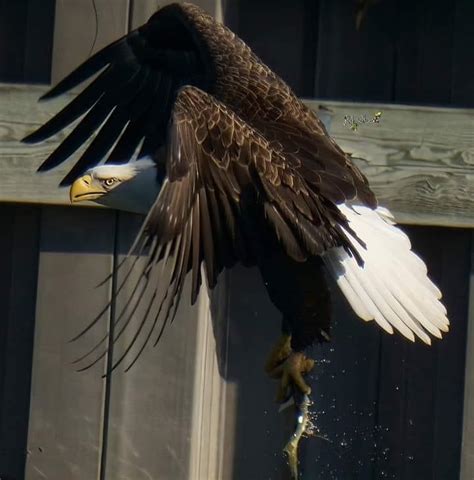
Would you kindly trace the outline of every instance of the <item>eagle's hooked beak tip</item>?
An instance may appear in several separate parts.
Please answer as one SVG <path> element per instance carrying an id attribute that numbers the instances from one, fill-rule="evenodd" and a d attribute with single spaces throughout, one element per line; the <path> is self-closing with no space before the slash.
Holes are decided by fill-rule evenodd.
<path id="1" fill-rule="evenodd" d="M 71 186 L 69 191 L 69 195 L 71 204 L 77 203 L 81 201 L 89 199 L 93 196 L 93 192 L 91 190 L 92 177 L 89 175 L 83 175 L 75 180 Z"/>

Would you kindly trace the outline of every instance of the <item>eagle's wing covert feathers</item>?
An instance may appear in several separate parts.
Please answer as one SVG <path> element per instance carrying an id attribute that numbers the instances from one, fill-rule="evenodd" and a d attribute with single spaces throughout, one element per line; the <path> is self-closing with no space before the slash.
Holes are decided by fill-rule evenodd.
<path id="1" fill-rule="evenodd" d="M 138 349 L 132 364 L 155 334 L 155 344 L 161 336 L 165 325 L 174 317 L 187 273 L 191 273 L 191 303 L 195 302 L 202 282 L 201 271 L 203 266 L 208 285 L 213 288 L 220 272 L 237 261 L 245 261 L 250 254 L 241 210 L 244 196 L 250 189 L 262 207 L 262 214 L 282 244 L 288 255 L 300 262 L 310 255 L 320 254 L 335 246 L 340 246 L 359 257 L 345 233 L 350 229 L 344 217 L 336 206 L 321 196 L 316 186 L 308 183 L 304 178 L 304 164 L 296 168 L 258 132 L 227 107 L 197 87 L 184 87 L 178 95 L 172 115 L 167 152 L 167 176 L 157 199 L 146 219 L 134 248 L 134 253 L 140 254 L 147 250 L 146 264 L 138 281 L 150 282 L 155 290 L 131 342 L 116 362 L 114 368 L 124 359 L 134 346 Z M 164 293 L 160 296 L 156 293 L 159 289 Z M 162 326 L 156 334 L 159 321 Z"/>

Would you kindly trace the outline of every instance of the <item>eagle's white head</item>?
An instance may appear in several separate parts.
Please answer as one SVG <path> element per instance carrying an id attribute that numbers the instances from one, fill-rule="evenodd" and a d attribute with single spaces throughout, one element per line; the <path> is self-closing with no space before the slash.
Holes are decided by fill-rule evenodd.
<path id="1" fill-rule="evenodd" d="M 100 165 L 89 170 L 83 175 L 75 180 L 70 189 L 70 199 L 71 203 L 86 201 L 91 201 L 111 207 L 116 209 L 145 214 L 149 211 L 159 192 L 161 186 L 158 181 L 155 162 L 148 158 L 119 165 Z"/>

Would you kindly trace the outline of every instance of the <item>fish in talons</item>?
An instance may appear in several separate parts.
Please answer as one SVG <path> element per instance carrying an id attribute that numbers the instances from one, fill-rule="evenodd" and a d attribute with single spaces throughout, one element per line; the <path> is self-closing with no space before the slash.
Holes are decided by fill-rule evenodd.
<path id="1" fill-rule="evenodd" d="M 279 411 L 282 412 L 292 405 L 294 405 L 295 417 L 295 428 L 290 437 L 283 450 L 286 455 L 291 474 L 293 480 L 298 480 L 299 477 L 298 468 L 299 461 L 298 456 L 298 448 L 300 440 L 304 436 L 311 436 L 315 434 L 315 425 L 310 421 L 309 408 L 313 403 L 308 394 L 303 394 L 297 389 L 293 389 L 293 392 L 288 401 L 281 405 Z"/>
<path id="2" fill-rule="evenodd" d="M 315 431 L 315 427 L 309 417 L 309 408 L 312 403 L 310 399 L 311 389 L 304 380 L 303 376 L 309 373 L 314 367 L 314 360 L 307 358 L 304 353 L 292 351 L 291 344 L 291 335 L 283 334 L 272 350 L 265 365 L 265 370 L 270 377 L 280 379 L 276 397 L 276 401 L 281 404 L 279 410 L 281 412 L 294 405 L 296 426 L 283 450 L 286 455 L 293 480 L 298 480 L 298 446 L 302 435 L 312 435 Z"/>

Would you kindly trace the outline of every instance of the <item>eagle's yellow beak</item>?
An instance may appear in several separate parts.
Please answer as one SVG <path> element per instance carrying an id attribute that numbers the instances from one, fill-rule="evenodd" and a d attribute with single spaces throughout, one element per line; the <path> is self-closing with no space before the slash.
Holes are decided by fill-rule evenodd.
<path id="1" fill-rule="evenodd" d="M 74 181 L 70 188 L 70 199 L 71 203 L 75 203 L 88 200 L 94 200 L 100 197 L 106 192 L 100 191 L 100 187 L 97 187 L 92 180 L 92 176 L 87 174 L 81 177 L 80 177 Z"/>

